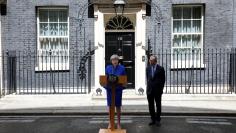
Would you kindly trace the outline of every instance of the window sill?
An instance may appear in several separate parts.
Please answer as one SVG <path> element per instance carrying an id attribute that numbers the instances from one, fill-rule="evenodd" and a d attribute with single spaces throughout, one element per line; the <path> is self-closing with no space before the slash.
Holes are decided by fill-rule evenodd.
<path id="1" fill-rule="evenodd" d="M 48 69 L 43 69 L 36 67 L 35 68 L 35 72 L 38 73 L 43 73 L 56 72 L 54 73 L 59 72 L 68 72 L 71 70 L 67 69 L 50 69 L 52 70 Z"/>
<path id="2" fill-rule="evenodd" d="M 171 66 L 170 70 L 172 71 L 181 70 L 205 70 L 206 68 L 205 64 L 201 64 L 203 65 L 198 66 L 200 65 L 196 66 L 193 66 L 189 67 L 191 66 L 185 66 L 187 67 L 183 66 L 183 67 Z"/>

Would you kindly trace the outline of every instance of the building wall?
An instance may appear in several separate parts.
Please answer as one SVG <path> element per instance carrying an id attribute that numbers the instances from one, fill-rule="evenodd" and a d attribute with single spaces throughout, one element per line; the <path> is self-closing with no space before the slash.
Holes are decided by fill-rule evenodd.
<path id="1" fill-rule="evenodd" d="M 2 64 L 1 66 L 2 62 L 2 55 L 1 57 L 2 51 L 1 53 L 2 49 L 2 45 L 1 32 L 2 34 L 1 28 L 2 30 L 1 25 L 2 25 L 1 14 L 0 17 L 0 99 L 2 95 L 2 89 L 3 91 L 2 86 Z"/>
<path id="2" fill-rule="evenodd" d="M 4 27 L 8 29 L 6 37 L 7 39 L 5 44 L 7 44 L 4 49 L 13 50 L 26 50 L 29 48 L 32 50 L 36 50 L 37 35 L 36 18 L 36 8 L 40 6 L 63 6 L 68 7 L 69 11 L 70 25 L 70 47 L 71 49 L 75 49 L 78 44 L 76 44 L 76 31 L 78 26 L 78 22 L 76 19 L 78 18 L 79 6 L 84 4 L 88 0 L 81 0 L 79 1 L 73 0 L 22 0 L 8 0 L 7 7 L 7 13 L 8 11 L 7 19 L 7 23 Z M 93 22 L 91 21 L 87 21 L 87 15 L 86 13 L 84 19 L 85 17 L 86 34 L 87 40 L 93 40 Z M 78 36 L 79 39 L 82 36 Z"/>
<path id="3" fill-rule="evenodd" d="M 233 15 L 233 19 L 232 17 L 233 21 L 233 32 L 234 30 L 233 35 L 233 46 L 236 47 L 236 0 L 233 0 L 233 5 L 232 3 L 233 7 L 233 12 L 234 10 Z"/>
<path id="4" fill-rule="evenodd" d="M 5 34 L 6 39 L 4 44 L 7 44 L 4 49 L 16 49 L 21 50 L 29 48 L 34 50 L 37 41 L 36 26 L 36 6 L 69 6 L 70 26 L 70 48 L 75 48 L 76 36 L 76 26 L 78 26 L 78 23 L 76 19 L 79 10 L 78 5 L 87 2 L 87 0 L 80 0 L 80 2 L 71 0 L 70 1 L 64 0 L 37 0 L 33 1 L 29 0 L 9 0 L 7 4 L 7 10 L 8 14 L 7 19 L 7 24 L 3 27 L 7 29 L 8 34 Z M 220 0 L 172 0 L 172 2 L 169 0 L 153 0 L 153 2 L 160 6 L 163 16 L 163 30 L 164 28 L 163 38 L 164 48 L 170 48 L 171 44 L 171 24 L 172 4 L 205 4 L 205 35 L 204 33 L 205 41 L 204 46 L 208 48 L 220 47 L 224 48 L 233 46 L 233 39 L 236 37 L 233 37 L 233 30 L 235 33 L 235 23 L 236 19 L 231 15 L 235 16 L 236 12 L 233 8 L 234 4 L 233 5 L 233 0 L 228 1 Z M 93 22 L 88 21 L 84 24 L 86 25 L 87 37 L 92 38 L 86 40 L 93 40 Z M 148 22 L 147 27 L 147 35 L 154 41 L 153 36 L 155 32 L 154 27 L 154 22 Z M 156 39 L 156 43 L 161 43 L 161 38 L 157 40 Z M 161 37 L 161 31 L 158 36 L 158 29 L 156 32 L 158 37 Z M 162 44 L 157 44 L 157 48 L 161 48 Z M 154 11 L 152 11 L 152 18 L 155 16 Z"/>
<path id="5" fill-rule="evenodd" d="M 152 21 L 156 14 L 154 14 L 154 7 L 153 9 L 151 17 L 147 17 L 147 35 L 151 40 L 152 44 L 155 42 L 153 38 L 157 38 L 156 43 L 156 49 L 162 48 L 162 41 L 164 48 L 171 48 L 171 26 L 172 4 L 205 4 L 205 35 L 204 33 L 205 42 L 204 44 L 205 48 L 225 48 L 229 48 L 233 46 L 233 41 L 235 37 L 233 37 L 236 28 L 235 24 L 236 20 L 232 15 L 232 14 L 236 15 L 236 11 L 233 8 L 233 1 L 215 0 L 160 0 L 153 0 L 153 4 L 154 3 L 160 7 L 163 18 L 163 42 L 162 39 L 162 34 L 161 29 L 158 29 L 158 26 L 154 27 L 156 22 Z M 26 49 L 36 50 L 37 41 L 36 22 L 36 6 L 65 6 L 69 7 L 70 27 L 70 49 L 74 50 L 78 47 L 81 48 L 81 43 L 76 45 L 76 38 L 80 40 L 80 36 L 76 37 L 76 30 L 78 26 L 78 21 L 75 19 L 77 18 L 79 9 L 78 6 L 88 1 L 86 0 L 76 1 L 72 0 L 19 0 L 8 0 L 7 7 L 7 14 L 8 12 L 6 23 L 3 27 L 4 32 L 6 30 L 7 34 L 3 34 L 4 50 L 28 50 Z M 93 41 L 94 37 L 93 19 L 87 19 L 87 14 L 85 14 L 86 37 L 86 41 L 91 40 Z"/>
<path id="6" fill-rule="evenodd" d="M 159 15 L 154 13 L 154 8 L 152 8 L 152 16 L 150 17 L 147 16 L 147 27 L 146 34 L 147 38 L 150 38 L 152 45 L 156 44 L 154 50 L 155 54 L 162 48 L 171 48 L 171 26 L 172 4 L 203 4 L 205 7 L 205 27 L 204 40 L 205 38 L 204 47 L 207 48 L 231 48 L 232 46 L 236 46 L 235 40 L 236 30 L 236 12 L 235 7 L 232 0 L 164 0 L 152 0 L 158 7 L 161 11 L 163 19 L 162 20 L 162 25 L 158 28 L 153 18 Z M 7 16 L 2 25 L 2 34 L 3 50 L 36 50 L 37 40 L 36 15 L 36 8 L 39 6 L 64 6 L 68 7 L 69 11 L 70 24 L 70 45 L 70 51 L 80 50 L 83 52 L 84 47 L 83 37 L 84 33 L 82 30 L 81 35 L 78 29 L 78 23 L 77 19 L 78 17 L 79 7 L 87 2 L 87 0 L 7 0 Z M 90 39 L 93 45 L 94 42 L 94 19 L 87 19 L 87 10 L 85 13 L 85 20 L 83 26 L 85 26 L 85 43 L 87 44 Z M 22 65 L 27 66 L 27 61 Z M 92 68 L 92 73 L 94 73 L 94 68 Z M 38 76 L 35 72 L 33 76 Z M 76 51 L 72 54 L 78 54 Z M 91 79 L 94 80 L 94 74 Z M 168 62 L 165 62 L 164 65 L 168 64 Z M 171 74 L 170 73 L 169 69 L 167 74 Z M 74 66 L 72 67 L 76 68 L 79 66 Z M 89 46 L 85 44 L 86 48 Z M 233 15 L 235 16 L 233 20 Z M 33 69 L 33 66 L 30 68 Z"/>
<path id="7" fill-rule="evenodd" d="M 2 60 L 3 62 L 2 58 L 3 59 L 2 55 L 3 45 L 5 43 L 3 43 L 5 39 L 4 35 L 3 37 L 2 35 L 6 33 L 5 31 L 7 30 L 4 28 L 3 28 L 6 22 L 6 15 L 3 15 L 1 12 L 0 19 L 0 96 L 1 98 L 4 94 L 3 89 L 3 73 Z M 0 3 L 2 4 L 6 2 L 5 1 L 1 1 Z"/>
<path id="8" fill-rule="evenodd" d="M 6 51 L 17 51 L 17 56 L 21 55 L 20 56 L 24 58 L 18 58 L 17 63 L 20 66 L 17 66 L 17 85 L 25 88 L 27 83 L 33 87 L 37 84 L 40 84 L 40 87 L 52 86 L 49 82 L 44 80 L 49 80 L 50 74 L 46 72 L 42 74 L 35 72 L 35 66 L 34 62 L 35 58 L 31 57 L 30 56 L 31 60 L 27 59 L 27 57 L 22 56 L 31 50 L 32 54 L 37 50 L 37 7 L 60 7 L 58 6 L 68 7 L 69 13 L 69 45 L 70 55 L 74 56 L 73 60 L 70 59 L 71 64 L 70 73 L 76 73 L 75 75 L 71 75 L 70 78 L 78 76 L 77 75 L 80 61 L 79 57 L 84 55 L 87 51 L 89 42 L 90 40 L 93 45 L 94 39 L 94 19 L 92 18 L 89 19 L 87 16 L 87 11 L 85 8 L 84 20 L 81 31 L 79 30 L 78 13 L 82 11 L 80 11 L 81 7 L 85 7 L 84 4 L 86 4 L 88 0 L 7 0 L 7 15 L 2 25 L 3 34 L 2 38 L 4 54 L 6 57 Z M 68 72 L 58 72 L 58 74 L 54 79 L 59 82 L 58 85 L 60 85 L 70 80 L 72 85 L 72 80 L 76 85 L 78 81 L 69 79 Z M 7 61 L 5 58 L 4 63 L 5 70 L 7 66 Z M 6 76 L 4 84 L 7 85 L 7 78 Z M 3 75 L 7 76 L 7 71 L 4 71 Z M 92 68 L 92 75 L 94 72 L 94 68 Z M 30 81 L 30 77 L 34 78 Z M 91 78 L 93 82 L 95 78 Z M 46 81 L 47 83 L 42 84 Z M 32 72 L 30 76 L 30 71 Z M 92 61 L 92 65 L 93 66 L 93 61 Z"/>
<path id="9" fill-rule="evenodd" d="M 164 48 L 171 48 L 171 27 L 172 5 L 175 4 L 201 4 L 205 6 L 205 26 L 204 30 L 205 30 L 204 36 L 205 40 L 204 47 L 207 48 L 230 48 L 234 45 L 233 40 L 233 36 L 235 32 L 235 28 L 233 31 L 234 24 L 233 26 L 233 21 L 234 21 L 235 24 L 236 19 L 233 20 L 233 16 L 233 12 L 235 16 L 235 10 L 233 10 L 233 1 L 236 1 L 234 0 L 181 0 L 153 0 L 153 2 L 157 4 L 161 10 L 162 15 L 163 17 L 162 22 L 163 20 L 163 38 Z M 161 38 L 162 34 L 161 32 L 154 37 L 155 33 L 155 22 L 154 22 L 149 19 L 154 19 L 152 18 L 155 17 L 154 11 L 155 12 L 154 8 L 152 8 L 152 17 L 148 18 L 147 29 L 147 36 L 149 36 L 152 42 L 156 41 L 153 39 L 157 37 L 156 43 L 157 41 L 156 49 L 162 48 L 162 36 Z"/>
<path id="10" fill-rule="evenodd" d="M 183 4 L 193 5 L 197 4 L 201 4 L 205 7 L 204 20 L 204 44 L 203 44 L 205 51 L 209 48 L 218 48 L 218 53 L 220 52 L 219 48 L 232 48 L 235 44 L 235 19 L 233 19 L 233 13 L 235 16 L 234 4 L 235 0 L 199 0 L 153 0 L 153 2 L 157 4 L 161 10 L 162 16 L 162 20 L 163 32 L 161 32 L 161 26 L 158 33 L 155 27 L 156 23 L 157 22 L 153 21 L 155 11 L 152 7 L 152 16 L 147 19 L 147 37 L 149 37 L 151 41 L 151 44 L 154 48 L 153 52 L 160 58 L 159 62 L 166 68 L 166 74 L 168 78 L 167 80 L 167 84 L 177 84 L 183 81 L 184 84 L 188 84 L 192 77 L 194 78 L 193 84 L 197 84 L 203 81 L 207 83 L 204 85 L 211 85 L 214 83 L 221 84 L 223 80 L 228 80 L 229 76 L 225 73 L 229 71 L 229 59 L 226 54 L 210 54 L 210 56 L 204 56 L 203 61 L 206 67 L 202 67 L 202 70 L 190 69 L 191 70 L 178 71 L 171 69 L 171 65 L 170 56 L 166 59 L 166 56 L 161 56 L 162 52 L 162 48 L 167 49 L 171 48 L 171 28 L 172 6 L 176 4 L 185 5 Z M 179 76 L 183 74 L 185 76 Z"/>

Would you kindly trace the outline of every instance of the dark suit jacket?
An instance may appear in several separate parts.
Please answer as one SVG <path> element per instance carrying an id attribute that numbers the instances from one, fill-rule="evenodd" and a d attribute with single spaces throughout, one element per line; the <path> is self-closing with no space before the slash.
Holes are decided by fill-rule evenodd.
<path id="1" fill-rule="evenodd" d="M 157 64 L 156 67 L 156 69 L 153 77 L 152 79 L 151 70 L 152 70 L 150 65 L 146 68 L 146 72 L 147 84 L 147 95 L 156 95 L 161 94 L 159 95 L 163 94 L 163 90 L 165 82 L 165 71 L 163 67 Z"/>

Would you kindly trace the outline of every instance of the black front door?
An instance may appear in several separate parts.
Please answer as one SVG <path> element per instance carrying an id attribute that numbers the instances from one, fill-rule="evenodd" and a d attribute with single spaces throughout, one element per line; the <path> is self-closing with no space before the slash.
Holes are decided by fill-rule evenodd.
<path id="1" fill-rule="evenodd" d="M 113 32 L 108 32 L 106 33 L 105 48 L 105 60 L 106 66 L 110 64 L 111 64 L 110 59 L 111 55 L 115 54 L 119 55 L 122 59 L 120 61 L 121 64 L 125 66 L 127 75 L 128 77 L 128 84 L 127 88 L 131 88 L 130 89 L 135 87 L 135 56 L 134 37 L 134 33 L 130 32 L 117 32 L 119 33 Z"/>

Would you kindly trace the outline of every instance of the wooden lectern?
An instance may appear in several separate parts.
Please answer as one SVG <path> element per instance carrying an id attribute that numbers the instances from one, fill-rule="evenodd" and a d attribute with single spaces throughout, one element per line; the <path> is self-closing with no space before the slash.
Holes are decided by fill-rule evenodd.
<path id="1" fill-rule="evenodd" d="M 112 87 L 112 100 L 110 112 L 110 118 L 109 118 L 111 125 L 111 129 L 100 129 L 99 133 L 126 133 L 126 130 L 122 129 L 115 129 L 115 90 L 117 85 L 120 85 L 125 86 L 127 83 L 127 76 L 118 76 L 115 82 L 109 82 L 108 80 L 108 76 L 100 76 L 100 82 L 101 86 L 106 86 L 108 85 Z"/>

